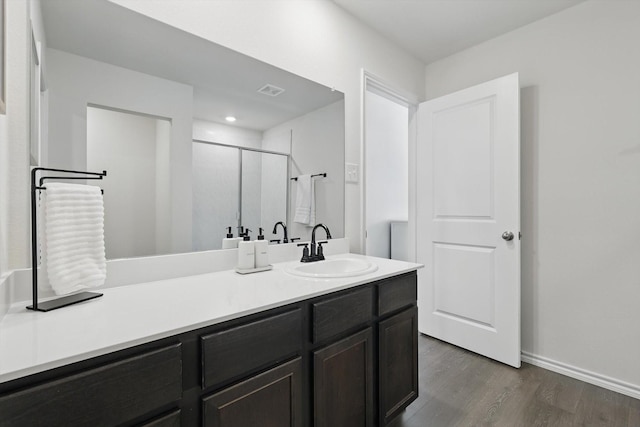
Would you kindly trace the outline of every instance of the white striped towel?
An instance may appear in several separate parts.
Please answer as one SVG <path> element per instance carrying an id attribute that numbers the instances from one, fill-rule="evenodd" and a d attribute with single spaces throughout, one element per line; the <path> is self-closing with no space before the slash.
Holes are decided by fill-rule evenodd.
<path id="1" fill-rule="evenodd" d="M 47 182 L 45 190 L 42 235 L 42 260 L 43 270 L 47 272 L 49 283 L 57 295 L 63 295 L 103 285 L 106 279 L 106 263 L 104 239 L 104 207 L 103 198 L 99 187 L 87 185 Z"/>
<path id="2" fill-rule="evenodd" d="M 315 196 L 315 183 L 310 174 L 298 176 L 296 190 L 296 208 L 294 218 L 294 222 L 300 223 L 310 226 L 314 226 L 316 221 Z"/>

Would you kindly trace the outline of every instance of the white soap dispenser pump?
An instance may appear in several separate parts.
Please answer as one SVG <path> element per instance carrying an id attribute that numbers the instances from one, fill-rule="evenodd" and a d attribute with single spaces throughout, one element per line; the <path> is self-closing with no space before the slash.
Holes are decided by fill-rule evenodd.
<path id="1" fill-rule="evenodd" d="M 238 245 L 239 239 L 235 238 L 234 237 L 232 233 L 232 227 L 231 226 L 227 227 L 226 226 L 227 230 L 226 238 L 223 239 L 222 244 L 222 249 L 233 249 L 238 247 Z"/>
<path id="2" fill-rule="evenodd" d="M 241 242 L 243 240 L 244 232 L 244 227 L 242 226 L 236 227 L 238 230 L 237 238 L 236 236 L 234 239 L 236 241 L 235 246 L 237 249 L 239 242 Z"/>
<path id="3" fill-rule="evenodd" d="M 269 266 L 268 249 L 268 242 L 264 238 L 263 232 L 263 228 L 259 228 L 259 234 L 256 241 L 254 242 L 255 246 L 255 268 L 263 268 Z"/>
<path id="4" fill-rule="evenodd" d="M 249 270 L 255 268 L 255 246 L 254 242 L 250 240 L 249 233 L 252 230 L 246 229 L 244 233 L 243 240 L 238 243 L 238 264 L 237 266 L 239 270 Z"/>

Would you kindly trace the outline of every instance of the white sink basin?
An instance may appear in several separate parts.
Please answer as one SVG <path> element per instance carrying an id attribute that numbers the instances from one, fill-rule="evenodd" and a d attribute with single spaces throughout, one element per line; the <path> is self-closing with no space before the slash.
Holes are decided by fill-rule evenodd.
<path id="1" fill-rule="evenodd" d="M 286 269 L 285 271 L 291 274 L 304 277 L 319 278 L 333 278 L 350 277 L 362 275 L 376 271 L 379 266 L 366 260 L 354 258 L 340 258 L 308 263 L 300 263 Z"/>

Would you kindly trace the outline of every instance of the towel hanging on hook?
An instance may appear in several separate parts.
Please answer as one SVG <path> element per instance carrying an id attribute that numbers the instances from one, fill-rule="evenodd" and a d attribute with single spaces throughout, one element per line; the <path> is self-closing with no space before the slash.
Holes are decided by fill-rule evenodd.
<path id="1" fill-rule="evenodd" d="M 309 226 L 314 226 L 316 221 L 315 186 L 315 181 L 312 177 L 312 175 L 300 175 L 296 181 L 296 199 L 294 221 L 295 222 Z"/>

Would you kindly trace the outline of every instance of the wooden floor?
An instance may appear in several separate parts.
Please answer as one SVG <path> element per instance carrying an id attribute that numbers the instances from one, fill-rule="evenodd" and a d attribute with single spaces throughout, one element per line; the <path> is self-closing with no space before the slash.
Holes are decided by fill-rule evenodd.
<path id="1" fill-rule="evenodd" d="M 617 393 L 524 363 L 520 369 L 515 369 L 443 342 L 420 335 L 419 360 L 419 398 L 409 406 L 405 412 L 391 423 L 390 427 L 491 426 L 607 426 L 640 427 L 640 400 Z"/>

